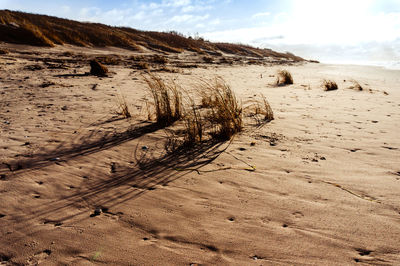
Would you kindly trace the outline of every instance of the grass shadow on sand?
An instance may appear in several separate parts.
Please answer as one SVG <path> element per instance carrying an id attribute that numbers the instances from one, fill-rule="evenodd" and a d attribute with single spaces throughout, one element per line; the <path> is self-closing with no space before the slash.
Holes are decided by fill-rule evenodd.
<path id="1" fill-rule="evenodd" d="M 112 214 L 113 207 L 117 206 L 125 202 L 134 200 L 145 194 L 153 191 L 167 185 L 171 182 L 180 178 L 191 172 L 195 172 L 199 173 L 198 169 L 212 162 L 229 147 L 230 143 L 222 142 L 210 141 L 194 146 L 189 149 L 183 147 L 171 153 L 166 153 L 158 158 L 151 155 L 141 154 L 142 150 L 137 147 L 135 154 L 137 160 L 135 165 L 123 168 L 119 168 L 117 172 L 106 174 L 89 170 L 91 176 L 96 176 L 93 180 L 89 180 L 69 195 L 64 196 L 60 195 L 59 198 L 38 204 L 30 208 L 31 212 L 27 213 L 15 214 L 13 219 L 9 221 L 17 225 L 15 229 L 17 230 L 32 226 L 32 220 L 47 221 L 54 221 L 60 226 L 70 221 L 72 224 L 76 224 L 91 217 L 99 215 L 96 210 Z M 82 208 L 82 203 L 87 206 L 87 208 Z"/>
<path id="2" fill-rule="evenodd" d="M 15 224 L 15 230 L 24 230 L 30 227 L 34 232 L 37 222 L 46 224 L 46 221 L 53 221 L 60 226 L 70 221 L 72 225 L 96 215 L 96 210 L 100 209 L 104 212 L 112 210 L 114 206 L 133 200 L 145 194 L 161 188 L 191 172 L 200 173 L 199 169 L 211 163 L 230 146 L 230 142 L 224 142 L 212 140 L 187 147 L 183 146 L 171 152 L 153 153 L 142 147 L 137 143 L 133 158 L 134 164 L 118 165 L 117 170 L 109 172 L 101 168 L 92 167 L 80 172 L 80 185 L 76 186 L 74 190 L 64 190 L 45 201 L 32 202 L 28 201 L 29 213 L 23 212 L 10 214 L 11 219 L 7 222 Z M 63 167 L 61 178 L 76 178 L 76 172 L 71 172 L 68 168 L 82 160 L 91 160 L 88 155 L 115 147 L 154 132 L 160 129 L 158 124 L 145 122 L 120 133 L 105 133 L 100 130 L 89 132 L 68 143 L 62 143 L 58 147 L 33 155 L 29 158 L 15 161 L 6 168 L 0 169 L 0 174 L 5 173 L 8 181 L 18 177 L 32 179 L 36 176 L 41 176 L 47 171 L 46 167 L 53 167 L 56 163 Z M 56 186 L 57 179 L 52 180 Z M 86 175 L 92 177 L 85 179 Z"/>
<path id="3" fill-rule="evenodd" d="M 76 140 L 72 141 L 72 144 L 62 143 L 55 148 L 31 155 L 27 158 L 18 160 L 8 163 L 4 163 L 0 167 L 0 174 L 6 174 L 10 171 L 16 174 L 17 171 L 38 169 L 55 163 L 69 160 L 79 156 L 87 155 L 107 149 L 138 138 L 142 136 L 156 131 L 160 129 L 159 125 L 152 123 L 145 123 L 138 126 L 129 128 L 122 132 L 117 133 L 107 132 L 102 132 L 99 130 L 94 130 L 83 136 L 78 136 Z"/>

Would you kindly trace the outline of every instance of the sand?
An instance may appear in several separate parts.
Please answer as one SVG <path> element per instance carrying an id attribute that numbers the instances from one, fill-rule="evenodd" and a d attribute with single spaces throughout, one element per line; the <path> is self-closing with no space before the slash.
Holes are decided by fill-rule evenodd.
<path id="1" fill-rule="evenodd" d="M 282 65 L 201 65 L 197 68 L 174 68 L 178 73 L 158 72 L 161 77 L 172 79 L 190 91 L 200 79 L 211 79 L 218 74 L 229 83 L 244 105 L 251 103 L 261 92 L 268 99 L 275 114 L 275 120 L 260 127 L 247 123 L 243 131 L 230 142 L 202 146 L 192 150 L 168 154 L 164 151 L 168 131 L 156 128 L 147 118 L 145 103 L 146 93 L 141 71 L 133 69 L 128 64 L 108 65 L 111 75 L 104 78 L 83 75 L 90 71 L 88 61 L 82 55 L 128 54 L 122 49 L 96 49 L 69 47 L 42 48 L 8 45 L 12 53 L 0 56 L 0 264 L 11 265 L 319 265 L 400 265 L 400 259 L 400 107 L 400 71 L 375 67 L 314 64 Z M 293 74 L 294 85 L 278 87 L 274 85 L 278 69 L 287 69 Z M 123 95 L 132 112 L 132 118 L 126 119 L 117 114 L 119 95 Z M 324 78 L 338 82 L 339 90 L 327 92 L 320 87 Z M 184 62 L 193 59 L 189 54 L 168 56 Z M 365 89 L 361 91 L 352 90 L 354 79 Z M 62 56 L 65 51 L 72 51 L 76 59 L 67 61 L 70 55 Z M 65 63 L 53 61 L 63 59 Z"/>

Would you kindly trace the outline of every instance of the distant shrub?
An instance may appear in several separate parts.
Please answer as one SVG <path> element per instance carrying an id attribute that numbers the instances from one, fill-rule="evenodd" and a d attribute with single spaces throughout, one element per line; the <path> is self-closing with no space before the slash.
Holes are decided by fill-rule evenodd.
<path id="1" fill-rule="evenodd" d="M 6 49 L 0 48 L 0 55 L 4 55 L 9 53 L 10 52 Z"/>
<path id="2" fill-rule="evenodd" d="M 148 63 L 146 62 L 137 62 L 135 66 L 137 69 L 148 70 L 150 69 L 150 67 Z"/>
<path id="3" fill-rule="evenodd" d="M 363 91 L 363 88 L 357 81 L 353 80 L 353 86 L 352 86 L 348 88 L 353 89 L 359 91 Z"/>
<path id="4" fill-rule="evenodd" d="M 73 57 L 74 55 L 72 52 L 68 51 L 65 52 L 60 55 L 67 57 Z"/>
<path id="5" fill-rule="evenodd" d="M 220 59 L 220 63 L 223 64 L 228 64 L 232 65 L 233 64 L 233 60 L 226 58 L 228 57 L 223 57 Z"/>
<path id="6" fill-rule="evenodd" d="M 152 57 L 152 62 L 158 64 L 166 64 L 168 63 L 168 59 L 166 57 L 156 54 Z"/>
<path id="7" fill-rule="evenodd" d="M 107 76 L 108 71 L 107 67 L 106 67 L 96 60 L 91 60 L 90 63 L 91 68 L 90 73 L 93 75 L 101 77 Z"/>
<path id="8" fill-rule="evenodd" d="M 278 75 L 276 83 L 279 86 L 288 85 L 293 84 L 293 80 L 292 76 L 290 72 L 286 70 L 281 70 L 276 74 Z"/>
<path id="9" fill-rule="evenodd" d="M 119 65 L 121 62 L 121 58 L 117 55 L 106 55 L 108 56 L 96 57 L 96 60 L 102 64 L 111 65 Z"/>
<path id="10" fill-rule="evenodd" d="M 338 88 L 338 86 L 336 82 L 334 81 L 328 80 L 324 80 L 323 83 L 323 87 L 325 91 L 330 91 L 339 89 Z"/>
<path id="11" fill-rule="evenodd" d="M 210 64 L 214 62 L 212 61 L 214 61 L 212 57 L 208 56 L 205 56 L 202 58 L 205 63 L 209 63 Z"/>
<path id="12" fill-rule="evenodd" d="M 130 60 L 135 61 L 141 61 L 145 59 L 146 58 L 142 55 L 133 55 L 129 57 Z"/>

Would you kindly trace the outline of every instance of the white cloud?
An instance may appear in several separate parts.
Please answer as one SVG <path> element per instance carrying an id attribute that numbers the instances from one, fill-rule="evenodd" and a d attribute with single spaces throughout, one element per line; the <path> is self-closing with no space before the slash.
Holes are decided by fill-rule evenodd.
<path id="1" fill-rule="evenodd" d="M 178 7 L 190 5 L 191 4 L 191 0 L 164 0 L 162 1 L 163 5 L 168 6 Z"/>
<path id="2" fill-rule="evenodd" d="M 400 13 L 387 13 L 371 14 L 368 10 L 368 4 L 369 0 L 364 0 L 362 5 L 359 0 L 349 1 L 340 0 L 332 1 L 306 0 L 293 7 L 293 11 L 288 13 L 280 13 L 275 15 L 272 21 L 265 26 L 257 27 L 246 27 L 229 30 L 205 33 L 206 37 L 213 39 L 223 39 L 226 41 L 237 41 L 254 42 L 255 39 L 266 38 L 270 38 L 274 36 L 285 36 L 277 39 L 280 43 L 293 44 L 353 44 L 361 42 L 379 41 L 377 42 L 392 41 L 400 37 Z M 261 17 L 265 13 L 259 13 L 252 16 L 255 17 Z M 346 5 L 335 5 L 336 2 L 346 2 Z"/>
<path id="3" fill-rule="evenodd" d="M 61 10 L 65 13 L 69 13 L 71 11 L 71 7 L 66 5 L 62 5 L 64 6 L 61 6 Z"/>
<path id="4" fill-rule="evenodd" d="M 260 12 L 262 13 L 257 13 L 252 16 L 252 18 L 256 18 L 263 17 L 271 15 L 271 13 L 269 12 Z"/>
<path id="5" fill-rule="evenodd" d="M 270 15 L 259 13 L 253 15 L 253 17 L 266 22 L 253 27 L 249 26 L 245 27 L 203 33 L 204 38 L 214 41 L 239 42 L 248 43 L 256 46 L 269 47 L 283 51 L 292 51 L 306 57 L 313 58 L 319 57 L 324 58 L 328 55 L 339 58 L 343 57 L 356 59 L 374 60 L 395 58 L 400 61 L 400 48 L 396 48 L 400 42 L 400 12 L 377 13 L 372 7 L 377 1 L 369 0 L 355 0 L 351 1 L 345 0 L 328 1 L 312 0 L 304 0 L 302 1 L 292 1 L 293 5 L 286 12 Z"/>
<path id="6" fill-rule="evenodd" d="M 189 12 L 195 11 L 195 6 L 189 5 L 187 6 L 186 6 L 182 8 L 182 12 L 186 13 Z"/>
<path id="7" fill-rule="evenodd" d="M 149 4 L 148 7 L 150 9 L 156 9 L 160 7 L 160 5 L 156 3 L 153 3 L 153 2 Z"/>
<path id="8" fill-rule="evenodd" d="M 193 23 L 199 21 L 205 20 L 209 18 L 209 15 L 207 14 L 203 16 L 199 16 L 184 14 L 186 15 L 178 15 L 171 18 L 170 22 L 179 23 L 188 22 Z"/>
<path id="9" fill-rule="evenodd" d="M 215 20 L 211 20 L 209 23 L 209 25 L 215 25 L 213 26 L 221 24 L 221 20 L 219 19 L 213 19 Z"/>

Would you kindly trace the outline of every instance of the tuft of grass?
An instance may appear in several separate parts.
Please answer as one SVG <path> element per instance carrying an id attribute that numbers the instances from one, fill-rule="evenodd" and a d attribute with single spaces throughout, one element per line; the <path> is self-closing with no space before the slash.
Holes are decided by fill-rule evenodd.
<path id="1" fill-rule="evenodd" d="M 194 101 L 192 97 L 188 97 L 190 104 L 189 111 L 185 112 L 185 118 L 184 116 L 185 124 L 185 143 L 189 145 L 194 145 L 192 144 L 200 142 L 204 139 L 203 138 L 205 127 L 204 119 L 201 114 Z"/>
<path id="2" fill-rule="evenodd" d="M 277 74 L 278 75 L 276 83 L 279 86 L 281 86 L 293 84 L 293 78 L 290 72 L 286 70 L 279 70 Z"/>
<path id="3" fill-rule="evenodd" d="M 73 57 L 74 55 L 72 52 L 68 51 L 67 51 L 63 53 L 62 52 L 61 56 L 68 57 Z"/>
<path id="4" fill-rule="evenodd" d="M 204 83 L 203 90 L 203 98 L 202 100 L 203 106 L 206 101 L 209 112 L 206 118 L 214 126 L 214 135 L 222 139 L 230 139 L 235 134 L 242 130 L 242 105 L 238 101 L 234 93 L 226 82 L 221 77 L 217 77 L 213 83 Z"/>
<path id="5" fill-rule="evenodd" d="M 181 90 L 175 82 L 166 83 L 159 77 L 153 74 L 149 74 L 147 77 L 143 76 L 144 79 L 148 86 L 148 90 L 152 97 L 155 110 L 156 121 L 160 127 L 164 127 L 168 126 L 172 124 L 176 121 L 182 118 L 183 110 Z"/>
<path id="6" fill-rule="evenodd" d="M 261 94 L 262 101 L 260 101 L 256 100 L 255 103 L 251 104 L 251 105 L 246 107 L 245 109 L 250 110 L 246 112 L 247 114 L 255 120 L 257 125 L 262 125 L 263 123 L 267 123 L 273 120 L 274 120 L 274 114 L 272 109 L 270 105 L 265 96 Z"/>
<path id="7" fill-rule="evenodd" d="M 210 64 L 214 62 L 213 58 L 209 56 L 203 56 L 203 61 L 206 63 Z"/>
<path id="8" fill-rule="evenodd" d="M 94 58 L 100 63 L 106 65 L 117 65 L 121 64 L 122 60 L 121 60 L 120 56 L 116 55 L 107 55 L 105 56 L 101 56 Z"/>
<path id="9" fill-rule="evenodd" d="M 328 80 L 324 80 L 322 85 L 325 91 L 330 91 L 339 89 L 338 88 L 338 86 L 336 82 L 334 81 Z"/>
<path id="10" fill-rule="evenodd" d="M 269 122 L 273 120 L 274 120 L 274 114 L 272 109 L 269 103 L 264 95 L 261 95 L 263 102 L 263 108 L 260 108 L 259 113 L 264 115 L 264 121 Z"/>
<path id="11" fill-rule="evenodd" d="M 146 62 L 145 62 L 140 61 L 136 63 L 135 67 L 138 69 L 146 70 L 150 70 L 150 67 L 148 63 Z"/>
<path id="12" fill-rule="evenodd" d="M 124 96 L 122 96 L 118 98 L 118 109 L 117 113 L 118 115 L 122 115 L 125 118 L 131 118 L 132 116 L 130 112 L 129 108 L 127 104 Z"/>
<path id="13" fill-rule="evenodd" d="M 153 63 L 160 64 L 164 65 L 168 63 L 168 59 L 165 57 L 161 55 L 157 54 L 154 54 L 156 55 L 153 55 L 152 60 Z"/>
<path id="14" fill-rule="evenodd" d="M 10 52 L 6 49 L 0 48 L 0 55 L 4 55 L 9 53 Z"/>
<path id="15" fill-rule="evenodd" d="M 353 89 L 359 91 L 363 91 L 364 89 L 357 81 L 353 80 L 353 86 L 352 86 L 348 88 Z"/>
<path id="16" fill-rule="evenodd" d="M 91 60 L 90 63 L 91 71 L 90 69 L 90 74 L 93 75 L 100 77 L 106 77 L 108 72 L 108 68 L 106 67 L 102 64 L 96 60 Z"/>

